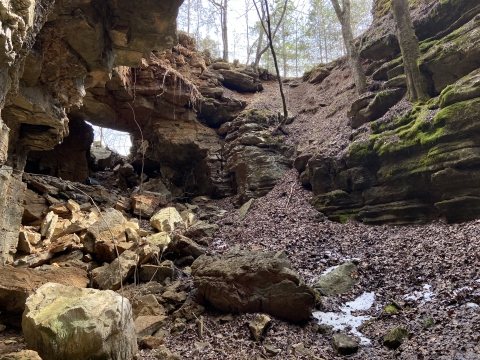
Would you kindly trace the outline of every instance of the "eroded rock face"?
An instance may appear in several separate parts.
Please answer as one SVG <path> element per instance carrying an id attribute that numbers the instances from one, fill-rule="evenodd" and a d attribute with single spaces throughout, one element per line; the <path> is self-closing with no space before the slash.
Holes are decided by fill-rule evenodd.
<path id="1" fill-rule="evenodd" d="M 253 109 L 247 111 L 230 123 L 226 123 L 220 129 L 220 133 L 226 134 L 224 150 L 226 161 L 225 167 L 228 172 L 234 173 L 238 200 L 241 205 L 252 198 L 257 198 L 263 196 L 271 190 L 292 165 L 289 158 L 293 153 L 293 148 L 284 145 L 272 136 L 269 127 L 273 125 L 276 119 L 276 114 L 263 110 Z"/>
<path id="2" fill-rule="evenodd" d="M 468 0 L 447 0 L 445 1 L 420 1 L 411 3 L 411 10 L 412 18 L 416 34 L 420 41 L 430 38 L 434 38 L 438 39 L 457 29 L 475 17 L 480 11 L 476 3 Z M 390 0 L 375 0 L 373 6 L 372 12 L 374 16 L 373 24 L 363 37 L 361 47 L 361 56 L 366 59 L 378 60 L 395 58 L 400 52 L 398 42 L 394 33 L 395 29 L 393 17 L 391 15 L 390 4 Z"/>
<path id="3" fill-rule="evenodd" d="M 87 358 L 129 360 L 136 354 L 137 346 L 135 328 L 132 316 L 132 310 L 129 300 L 111 291 L 103 291 L 92 289 L 83 289 L 51 283 L 47 283 L 38 289 L 35 294 L 28 298 L 22 322 L 22 329 L 28 347 L 37 351 L 43 360 L 66 359 L 78 360 Z"/>
<path id="4" fill-rule="evenodd" d="M 318 155 L 308 161 L 307 171 L 315 197 L 312 202 L 316 208 L 334 220 L 341 221 L 354 218 L 370 224 L 388 223 L 393 224 L 424 223 L 443 215 L 451 222 L 472 220 L 480 216 L 478 179 L 480 171 L 479 164 L 480 148 L 476 134 L 480 131 L 476 120 L 480 113 L 480 100 L 478 93 L 477 70 L 446 88 L 433 102 L 434 106 L 419 106 L 392 120 L 379 120 L 371 123 L 372 135 L 353 142 L 342 159 L 325 158 Z"/>
<path id="5" fill-rule="evenodd" d="M 315 296 L 313 290 L 302 283 L 300 276 L 292 270 L 288 260 L 283 252 L 276 252 L 241 251 L 227 254 L 222 257 L 200 256 L 192 265 L 192 273 L 194 277 L 194 285 L 210 304 L 222 312 L 262 312 L 296 322 L 306 320 L 310 317 L 311 312 L 315 305 Z"/>

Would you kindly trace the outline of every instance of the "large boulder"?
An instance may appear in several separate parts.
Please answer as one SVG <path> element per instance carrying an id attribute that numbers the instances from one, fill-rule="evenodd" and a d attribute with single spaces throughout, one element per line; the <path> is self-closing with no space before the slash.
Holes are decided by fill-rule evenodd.
<path id="1" fill-rule="evenodd" d="M 296 322 L 308 320 L 315 305 L 315 292 L 303 283 L 299 275 L 293 270 L 284 252 L 238 251 L 240 252 L 230 252 L 222 257 L 202 255 L 192 265 L 192 273 L 194 277 L 194 284 L 207 301 L 218 310 L 226 312 L 263 312 L 285 319 Z"/>
<path id="2" fill-rule="evenodd" d="M 324 275 L 319 278 L 318 282 L 313 286 L 323 295 L 333 295 L 342 294 L 350 291 L 353 287 L 358 281 L 358 271 L 357 267 L 354 263 L 348 262 L 341 265 Z"/>
<path id="3" fill-rule="evenodd" d="M 67 359 L 72 360 L 97 359 L 106 359 L 131 360 L 136 353 L 137 348 L 135 328 L 132 316 L 132 310 L 129 300 L 112 291 L 103 291 L 92 289 L 83 289 L 51 283 L 47 283 L 41 287 L 31 296 L 27 300 L 22 322 L 22 329 L 28 347 L 38 352 L 43 360 Z"/>

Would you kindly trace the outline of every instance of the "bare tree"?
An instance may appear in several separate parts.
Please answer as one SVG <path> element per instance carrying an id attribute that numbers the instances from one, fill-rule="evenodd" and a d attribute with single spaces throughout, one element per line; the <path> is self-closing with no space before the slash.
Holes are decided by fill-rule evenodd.
<path id="1" fill-rule="evenodd" d="M 266 33 L 264 23 L 266 20 L 266 13 L 265 9 L 262 4 L 260 11 L 257 7 L 257 13 L 259 17 L 261 24 L 256 53 L 254 64 L 254 70 L 258 71 L 259 64 L 262 56 L 269 48 L 270 44 L 267 40 L 267 45 L 263 46 L 263 40 Z M 280 14 L 280 18 L 276 24 L 272 34 L 272 42 L 274 41 L 279 28 L 283 21 L 286 12 L 287 6 L 287 1 L 285 1 L 284 5 Z M 269 20 L 271 25 L 271 17 Z M 255 7 L 256 5 L 255 0 L 254 1 Z M 261 0 L 263 5 L 263 0 Z"/>
<path id="2" fill-rule="evenodd" d="M 410 14 L 408 0 L 392 0 L 391 4 L 394 17 L 396 24 L 396 31 L 400 46 L 403 60 L 407 83 L 408 97 L 411 102 L 417 102 L 415 101 L 425 102 L 429 97 L 427 92 L 427 88 L 425 80 L 419 69 L 418 60 L 420 55 L 418 38 L 415 33 L 412 21 Z"/>
<path id="3" fill-rule="evenodd" d="M 342 29 L 342 34 L 352 75 L 353 75 L 356 88 L 358 94 L 364 93 L 366 89 L 366 78 L 361 65 L 359 52 L 355 44 L 351 24 L 350 4 L 350 0 L 342 0 L 342 7 L 340 7 L 339 0 L 331 0 Z"/>
<path id="4" fill-rule="evenodd" d="M 282 128 L 288 118 L 288 113 L 285 96 L 283 90 L 282 82 L 279 69 L 275 51 L 273 44 L 273 38 L 274 34 L 272 32 L 270 15 L 269 11 L 268 0 L 260 0 L 260 4 L 263 9 L 262 12 L 265 16 L 264 22 L 261 13 L 255 0 L 253 1 L 263 29 L 267 36 L 268 41 L 274 62 L 281 96 L 282 100 L 283 108 L 284 115 L 278 126 L 276 130 L 280 130 L 285 133 L 287 132 Z M 285 0 L 284 10 L 286 9 L 288 1 L 289 0 Z M 277 30 L 279 25 L 277 24 Z"/>
<path id="5" fill-rule="evenodd" d="M 227 18 L 228 0 L 221 0 L 218 2 L 214 0 L 209 0 L 209 2 L 215 6 L 219 11 L 220 15 L 221 30 L 223 47 L 223 61 L 228 62 L 228 35 Z"/>

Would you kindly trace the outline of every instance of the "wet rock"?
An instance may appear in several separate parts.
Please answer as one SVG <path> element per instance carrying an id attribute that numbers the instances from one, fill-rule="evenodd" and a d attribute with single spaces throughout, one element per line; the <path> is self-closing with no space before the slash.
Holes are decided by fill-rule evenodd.
<path id="1" fill-rule="evenodd" d="M 388 334 L 384 336 L 383 341 L 384 346 L 386 346 L 392 349 L 397 349 L 404 341 L 404 340 L 408 338 L 409 334 L 409 333 L 405 328 L 401 327 L 397 327 L 397 328 L 392 329 Z"/>
<path id="2" fill-rule="evenodd" d="M 321 276 L 317 283 L 313 286 L 323 295 L 335 295 L 344 293 L 349 292 L 358 281 L 358 270 L 356 265 L 350 262 L 342 264 L 335 269 L 325 275 Z"/>
<path id="3" fill-rule="evenodd" d="M 358 343 L 352 338 L 346 335 L 342 334 L 334 334 L 332 340 L 332 345 L 334 349 L 335 352 L 342 355 L 350 355 L 356 353 L 358 350 Z"/>
<path id="4" fill-rule="evenodd" d="M 58 284 L 48 283 L 39 288 L 36 293 L 28 298 L 22 322 L 22 329 L 28 347 L 37 351 L 43 360 L 66 359 L 111 358 L 129 360 L 135 355 L 137 348 L 134 323 L 131 314 L 132 309 L 128 300 L 113 292 L 90 289 L 82 289 Z M 71 339 L 75 339 L 75 346 L 71 346 Z M 77 314 L 83 314 L 79 318 Z M 76 321 L 70 321 L 73 317 Z M 119 327 L 123 331 L 118 331 Z"/>
<path id="5" fill-rule="evenodd" d="M 249 324 L 249 328 L 253 336 L 256 341 L 260 341 L 263 337 L 263 335 L 267 328 L 270 326 L 271 322 L 271 318 L 266 315 L 262 314 L 260 314 L 255 317 Z"/>
<path id="6" fill-rule="evenodd" d="M 313 290 L 302 284 L 300 276 L 291 269 L 291 265 L 283 252 L 274 252 L 241 251 L 237 252 L 231 252 L 221 257 L 215 256 L 211 257 L 203 255 L 192 264 L 192 272 L 194 276 L 194 283 L 200 294 L 213 306 L 222 312 L 262 312 L 296 322 L 306 320 L 310 317 L 311 312 L 315 305 L 315 296 Z"/>

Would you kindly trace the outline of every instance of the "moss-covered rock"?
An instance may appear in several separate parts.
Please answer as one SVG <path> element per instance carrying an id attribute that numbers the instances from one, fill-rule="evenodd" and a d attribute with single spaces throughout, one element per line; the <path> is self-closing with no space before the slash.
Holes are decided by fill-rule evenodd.
<path id="1" fill-rule="evenodd" d="M 386 346 L 392 349 L 397 349 L 404 341 L 409 336 L 409 332 L 404 328 L 402 327 L 398 327 L 393 329 L 388 333 L 388 334 L 384 336 L 383 343 Z"/>

